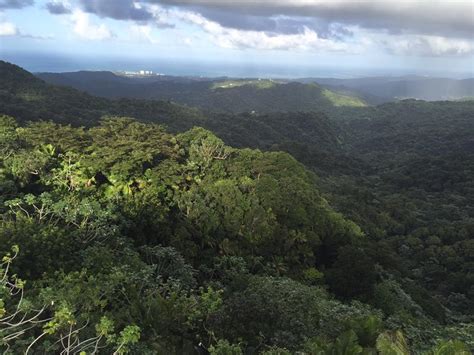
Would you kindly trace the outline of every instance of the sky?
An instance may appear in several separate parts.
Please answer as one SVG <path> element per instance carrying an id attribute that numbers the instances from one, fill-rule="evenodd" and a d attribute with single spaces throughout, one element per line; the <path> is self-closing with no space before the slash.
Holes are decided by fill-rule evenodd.
<path id="1" fill-rule="evenodd" d="M 168 74 L 209 75 L 318 76 L 404 75 L 409 74 L 468 77 L 474 77 L 474 1 L 435 0 L 411 1 L 380 0 L 376 1 L 334 0 L 67 0 L 0 0 L 0 58 L 17 63 L 33 71 L 63 71 L 85 69 L 124 70 L 150 69 Z"/>

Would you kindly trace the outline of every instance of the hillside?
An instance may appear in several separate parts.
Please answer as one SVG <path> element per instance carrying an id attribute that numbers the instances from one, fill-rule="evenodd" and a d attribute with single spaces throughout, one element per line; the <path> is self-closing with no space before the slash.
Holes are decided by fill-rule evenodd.
<path id="1" fill-rule="evenodd" d="M 1 115 L 0 128 L 1 254 L 17 243 L 21 251 L 12 262 L 13 272 L 28 280 L 28 298 L 35 306 L 47 299 L 57 329 L 64 330 L 64 321 L 86 328 L 84 336 L 93 337 L 97 329 L 105 329 L 100 343 L 112 350 L 122 339 L 136 353 L 189 353 L 197 342 L 236 353 L 273 351 L 284 354 L 299 351 L 321 354 L 374 352 L 382 346 L 402 346 L 401 354 L 446 350 L 449 354 L 474 349 L 474 275 L 472 271 L 474 203 L 474 102 L 404 100 L 372 107 L 344 107 L 336 121 L 319 112 L 213 113 L 165 102 L 97 98 L 69 88 L 48 85 L 17 66 L 2 63 L 0 114 L 22 113 L 21 121 Z M 283 90 L 277 84 L 248 82 L 230 87 L 213 88 L 230 92 L 237 90 Z M 56 331 L 52 329 L 40 346 L 58 346 Z M 103 115 L 135 116 L 139 121 L 122 117 L 98 118 Z M 39 328 L 30 328 L 31 337 L 41 335 Z M 308 90 L 325 90 L 310 84 Z M 6 309 L 15 309 L 13 299 Z"/>
<path id="2" fill-rule="evenodd" d="M 141 77 L 130 78 L 122 77 L 109 72 L 76 72 L 74 73 L 37 73 L 38 77 L 52 84 L 71 86 L 94 95 L 112 98 L 132 98 L 174 101 L 178 103 L 218 112 L 237 113 L 254 111 L 259 113 L 299 111 L 310 111 L 329 112 L 336 107 L 362 107 L 368 105 L 362 98 L 325 89 L 315 84 L 305 84 L 294 82 L 253 79 L 231 80 L 227 79 L 203 80 L 184 80 L 180 78 Z"/>
<path id="3" fill-rule="evenodd" d="M 218 337 L 236 343 L 244 337 L 247 346 L 302 348 L 306 338 L 319 336 L 322 330 L 336 340 L 345 320 L 374 319 L 379 322 L 375 311 L 334 301 L 319 284 L 320 273 L 316 268 L 332 270 L 338 247 L 362 244 L 363 237 L 358 227 L 332 210 L 316 190 L 313 175 L 287 154 L 279 152 L 267 153 L 246 149 L 240 150 L 229 147 L 208 131 L 198 128 L 173 136 L 158 126 L 121 118 L 108 119 L 87 130 L 48 123 L 35 123 L 18 129 L 14 120 L 3 115 L 0 119 L 0 131 L 13 133 L 0 141 L 5 154 L 1 157 L 0 254 L 7 255 L 12 245 L 18 245 L 12 263 L 13 270 L 28 280 L 28 303 L 37 306 L 46 298 L 48 308 L 23 330 L 31 338 L 48 321 L 60 329 L 64 326 L 64 313 L 81 337 L 110 323 L 103 341 L 93 340 L 109 350 L 120 344 L 120 331 L 138 333 L 141 340 L 137 352 L 190 353 L 196 339 L 204 339 L 209 330 Z M 263 306 L 268 293 L 282 293 L 272 300 L 274 308 L 287 305 L 289 289 L 295 295 L 288 311 L 277 315 L 273 327 L 257 323 L 250 326 L 255 307 Z M 61 342 L 55 342 L 56 331 L 52 330 L 47 333 L 49 341 L 39 343 L 36 348 L 40 353 L 61 349 Z M 298 302 L 301 297 L 325 312 L 312 312 L 302 323 L 299 318 L 308 304 Z M 334 321 L 327 312 L 337 312 L 339 308 L 345 308 L 346 318 Z M 12 296 L 0 309 L 8 315 L 17 300 Z M 10 342 L 7 338 L 0 348 L 8 344 L 14 352 L 23 348 L 21 343 Z M 15 332 L 1 327 L 0 334 L 11 335 Z M 328 252 L 324 260 L 316 257 L 323 249 Z M 381 327 L 373 330 L 374 337 L 383 331 Z M 264 345 L 259 334 L 265 335 Z M 287 336 L 279 338 L 282 330 Z M 293 321 L 300 324 L 295 330 Z"/>
<path id="4" fill-rule="evenodd" d="M 192 121 L 204 119 L 202 115 L 198 110 L 185 107 L 168 102 L 160 101 L 128 100 L 129 99 L 112 100 L 96 97 L 69 87 L 50 85 L 17 66 L 0 60 L 0 112 L 11 115 L 23 121 L 34 120 L 49 120 L 76 125 L 89 125 L 97 123 L 100 118 L 105 115 L 118 115 L 133 116 L 143 120 L 158 121 L 164 124 L 171 124 L 175 127 L 179 127 L 184 120 L 183 129 L 192 127 Z"/>
<path id="5" fill-rule="evenodd" d="M 462 79 L 436 78 L 410 76 L 408 77 L 380 77 L 349 79 L 317 78 L 303 80 L 303 82 L 316 82 L 322 85 L 330 85 L 329 87 L 342 89 L 343 88 L 355 90 L 360 93 L 380 98 L 382 100 L 389 101 L 412 98 L 432 101 L 443 100 L 456 100 L 474 97 L 474 78 Z"/>
<path id="6" fill-rule="evenodd" d="M 333 123 L 322 113 L 283 112 L 274 114 L 254 114 L 250 113 L 237 115 L 214 112 L 204 113 L 197 109 L 163 101 L 130 99 L 120 99 L 114 100 L 95 97 L 68 87 L 49 85 L 18 67 L 7 63 L 0 63 L 0 68 L 5 74 L 6 80 L 0 82 L 3 96 L 0 100 L 0 112 L 25 120 L 48 120 L 75 125 L 94 125 L 103 116 L 109 115 L 134 117 L 140 120 L 166 125 L 173 132 L 189 129 L 196 125 L 211 129 L 225 139 L 226 143 L 241 147 L 249 147 L 267 149 L 285 146 L 291 149 L 301 143 L 311 144 L 317 140 L 318 145 L 311 148 L 313 154 L 322 158 L 329 157 L 327 152 L 341 151 L 343 135 L 337 124 Z M 323 164 L 338 165 L 328 160 Z M 236 89 L 217 89 L 223 91 Z M 30 98 L 36 96 L 36 101 Z M 279 94 L 284 95 L 285 90 Z M 193 81 L 190 85 L 196 85 Z"/>
<path id="7" fill-rule="evenodd" d="M 124 97 L 141 99 L 168 100 L 209 110 L 235 113 L 253 111 L 261 112 L 306 111 L 338 112 L 337 107 L 359 107 L 412 98 L 431 101 L 446 100 L 459 100 L 474 97 L 474 79 L 456 79 L 409 76 L 405 77 L 373 77 L 350 79 L 318 78 L 299 79 L 295 81 L 256 79 L 214 79 L 165 76 L 137 77 L 125 77 L 109 72 L 96 72 L 81 71 L 65 73 L 36 73 L 38 77 L 52 84 L 73 87 L 97 96 L 112 98 L 120 98 Z"/>

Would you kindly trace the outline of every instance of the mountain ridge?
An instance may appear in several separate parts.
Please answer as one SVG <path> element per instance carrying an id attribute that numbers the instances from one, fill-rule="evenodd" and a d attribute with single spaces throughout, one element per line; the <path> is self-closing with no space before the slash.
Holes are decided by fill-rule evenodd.
<path id="1" fill-rule="evenodd" d="M 63 85 L 69 85 L 94 95 L 110 98 L 135 98 L 161 100 L 170 100 L 178 103 L 201 108 L 206 110 L 236 113 L 255 111 L 263 113 L 289 111 L 320 111 L 329 112 L 336 106 L 359 107 L 368 105 L 364 98 L 330 91 L 330 95 L 326 95 L 329 89 L 317 85 L 300 83 L 295 81 L 260 79 L 205 79 L 197 80 L 190 78 L 169 77 L 161 80 L 160 76 L 132 77 L 123 77 L 110 72 L 106 75 L 102 72 L 72 72 L 70 73 L 36 73 L 38 77 L 51 83 Z"/>

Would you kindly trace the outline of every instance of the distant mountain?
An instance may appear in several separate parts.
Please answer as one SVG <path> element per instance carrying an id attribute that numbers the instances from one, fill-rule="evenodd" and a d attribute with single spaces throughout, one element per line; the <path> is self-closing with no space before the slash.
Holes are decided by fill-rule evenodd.
<path id="1" fill-rule="evenodd" d="M 87 91 L 95 95 L 114 98 L 119 97 L 124 97 L 123 93 L 126 93 L 125 89 L 130 85 L 136 88 L 142 85 L 146 87 L 150 84 L 157 83 L 161 83 L 165 86 L 171 83 L 176 84 L 181 84 L 198 83 L 202 81 L 209 82 L 209 79 L 204 79 L 196 77 L 181 77 L 162 75 L 149 75 L 145 76 L 135 75 L 127 75 L 119 73 L 115 73 L 108 71 L 79 71 L 75 72 L 53 73 L 37 73 L 36 76 L 50 84 L 65 86 L 70 86 L 83 91 Z"/>
<path id="2" fill-rule="evenodd" d="M 294 81 L 284 80 L 233 79 L 223 78 L 212 79 L 208 78 L 163 76 L 126 76 L 104 71 L 80 71 L 65 73 L 36 73 L 38 77 L 51 84 L 73 87 L 93 95 L 110 98 L 128 98 L 164 100 L 214 111 L 233 113 L 257 111 L 261 113 L 289 111 L 322 111 L 330 114 L 342 110 L 337 108 L 360 107 L 411 98 L 432 101 L 469 99 L 474 97 L 474 79 L 429 78 L 418 76 L 388 77 L 372 77 L 349 79 L 323 78 L 307 78 Z"/>
<path id="3" fill-rule="evenodd" d="M 159 123 L 170 125 L 175 129 L 180 129 L 182 124 L 188 127 L 205 118 L 202 113 L 198 110 L 163 101 L 153 101 L 122 99 L 118 100 L 111 100 L 90 95 L 67 86 L 59 86 L 49 84 L 17 66 L 0 60 L 0 113 L 13 116 L 22 121 L 51 120 L 60 123 L 67 123 L 75 125 L 95 125 L 100 118 L 106 115 L 113 115 L 128 116 L 147 121 L 159 121 Z M 109 75 L 104 72 L 98 75 Z"/>
<path id="4" fill-rule="evenodd" d="M 351 90 L 355 90 L 363 95 L 370 95 L 383 101 L 390 101 L 411 98 L 433 101 L 442 100 L 456 100 L 474 97 L 474 78 L 460 80 L 445 78 L 433 78 L 414 76 L 408 76 L 404 77 L 374 77 L 350 79 L 318 78 L 306 79 L 300 80 L 304 83 L 316 82 L 327 87 Z"/>
<path id="5" fill-rule="evenodd" d="M 335 107 L 359 107 L 368 106 L 363 96 L 351 92 L 333 91 L 313 83 L 308 84 L 278 80 L 242 79 L 235 80 L 227 79 L 208 79 L 186 78 L 162 76 L 126 77 L 109 72 L 86 72 L 82 71 L 70 73 L 37 73 L 38 77 L 51 84 L 69 86 L 85 91 L 93 95 L 111 98 L 132 98 L 162 100 L 167 100 L 212 111 L 232 113 L 249 112 L 255 111 L 261 113 L 275 112 L 316 111 L 330 112 Z"/>
<path id="6" fill-rule="evenodd" d="M 0 61 L 0 114 L 8 114 L 23 121 L 50 120 L 57 122 L 75 125 L 96 125 L 101 117 L 109 115 L 134 117 L 139 120 L 152 122 L 165 125 L 173 132 L 186 130 L 196 126 L 208 128 L 224 139 L 226 143 L 241 147 L 250 147 L 274 150 L 283 150 L 292 152 L 296 155 L 306 152 L 311 161 L 317 161 L 319 167 L 326 166 L 330 169 L 336 169 L 344 162 L 344 158 L 336 159 L 331 158 L 342 149 L 344 138 L 338 124 L 320 112 L 274 112 L 270 114 L 246 113 L 238 114 L 218 112 L 210 112 L 204 113 L 199 109 L 183 106 L 166 101 L 131 99 L 111 99 L 96 97 L 69 87 L 48 84 L 17 66 Z M 263 82 L 256 83 L 240 82 L 241 86 L 227 89 L 217 86 L 224 85 L 235 86 L 239 83 L 221 81 L 209 89 L 228 95 L 232 92 L 265 90 L 260 86 L 269 85 Z M 113 80 L 134 82 L 134 79 L 124 78 L 101 72 L 93 77 Z M 289 84 L 297 88 L 306 87 L 310 90 L 325 92 L 315 85 Z M 286 91 L 277 86 L 276 92 L 282 97 Z M 342 99 L 344 97 L 337 95 L 326 100 Z M 229 95 L 229 104 L 233 101 Z M 192 85 L 199 83 L 192 80 Z"/>
<path id="7" fill-rule="evenodd" d="M 107 71 L 78 71 L 80 72 L 68 73 L 64 73 L 64 75 L 59 75 L 55 73 L 45 73 L 36 76 L 49 83 L 55 85 L 70 86 L 85 91 L 85 85 L 93 85 L 97 84 L 102 85 L 109 85 L 118 84 L 122 82 L 126 82 L 126 78 L 121 77 Z"/>

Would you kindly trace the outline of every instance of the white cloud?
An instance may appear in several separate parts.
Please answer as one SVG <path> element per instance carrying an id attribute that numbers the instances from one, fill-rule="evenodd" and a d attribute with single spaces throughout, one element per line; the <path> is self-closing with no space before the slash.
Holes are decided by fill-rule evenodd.
<path id="1" fill-rule="evenodd" d="M 105 24 L 96 25 L 90 22 L 89 15 L 79 10 L 75 10 L 71 16 L 71 18 L 73 25 L 73 30 L 75 34 L 82 38 L 90 40 L 103 40 L 112 38 L 113 34 L 108 28 Z"/>
<path id="2" fill-rule="evenodd" d="M 169 28 L 175 28 L 175 23 L 172 13 L 167 9 L 166 9 L 161 6 L 157 5 L 152 5 L 148 4 L 142 8 L 152 15 L 152 23 L 155 27 L 164 29 Z"/>
<path id="3" fill-rule="evenodd" d="M 434 35 L 427 35 L 404 33 L 392 33 L 388 31 L 380 31 L 365 29 L 355 26 L 348 26 L 351 36 L 342 38 L 323 38 L 314 29 L 304 26 L 302 32 L 289 34 L 239 29 L 226 27 L 215 21 L 210 20 L 197 12 L 181 10 L 176 9 L 172 14 L 173 18 L 198 26 L 205 32 L 210 35 L 213 42 L 223 48 L 239 49 L 278 50 L 297 50 L 317 52 L 334 52 L 357 53 L 367 52 L 379 48 L 383 48 L 396 55 L 427 56 L 458 56 L 474 54 L 474 40 Z"/>
<path id="4" fill-rule="evenodd" d="M 28 38 L 32 39 L 41 40 L 52 39 L 53 37 L 54 36 L 35 35 L 24 33 L 14 24 L 8 21 L 9 20 L 4 20 L 0 19 L 0 37 L 17 36 L 15 37 Z"/>
<path id="5" fill-rule="evenodd" d="M 296 19 L 309 18 L 324 20 L 329 23 L 340 23 L 346 26 L 352 25 L 367 29 L 388 30 L 395 32 L 402 31 L 420 35 L 434 35 L 446 37 L 456 37 L 471 38 L 474 30 L 474 4 L 472 0 L 146 0 L 194 10 L 226 27 L 242 28 L 238 26 L 244 26 L 249 15 L 259 17 L 263 19 L 273 16 L 282 15 L 290 16 Z"/>
<path id="6" fill-rule="evenodd" d="M 268 50 L 311 50 L 340 51 L 351 52 L 361 50 L 356 46 L 336 40 L 322 38 L 313 30 L 305 26 L 302 32 L 295 34 L 282 34 L 270 33 L 262 31 L 256 31 L 242 30 L 224 27 L 218 23 L 210 20 L 195 12 L 187 12 L 179 11 L 174 14 L 182 20 L 200 27 L 211 36 L 214 41 L 219 47 L 241 49 L 246 48 Z"/>
<path id="7" fill-rule="evenodd" d="M 390 40 L 384 42 L 389 51 L 397 55 L 435 56 L 454 55 L 465 55 L 474 54 L 474 42 L 461 39 L 446 38 L 439 36 L 405 36 L 401 37 L 393 36 Z"/>
<path id="8" fill-rule="evenodd" d="M 464 56 L 474 54 L 474 2 L 453 0 L 434 1 L 424 0 L 289 0 L 160 0 L 161 3 L 170 5 L 174 16 L 173 21 L 181 20 L 201 27 L 218 46 L 228 48 L 249 48 L 267 50 L 298 50 L 357 53 L 386 50 L 395 55 L 430 56 Z M 290 21 L 292 31 L 288 31 L 288 27 L 279 27 L 277 20 L 283 16 Z M 348 33 L 331 31 L 331 26 L 342 26 Z"/>
<path id="9" fill-rule="evenodd" d="M 13 23 L 9 22 L 0 22 L 0 36 L 13 36 L 18 35 L 21 33 L 20 32 L 16 26 Z"/>

